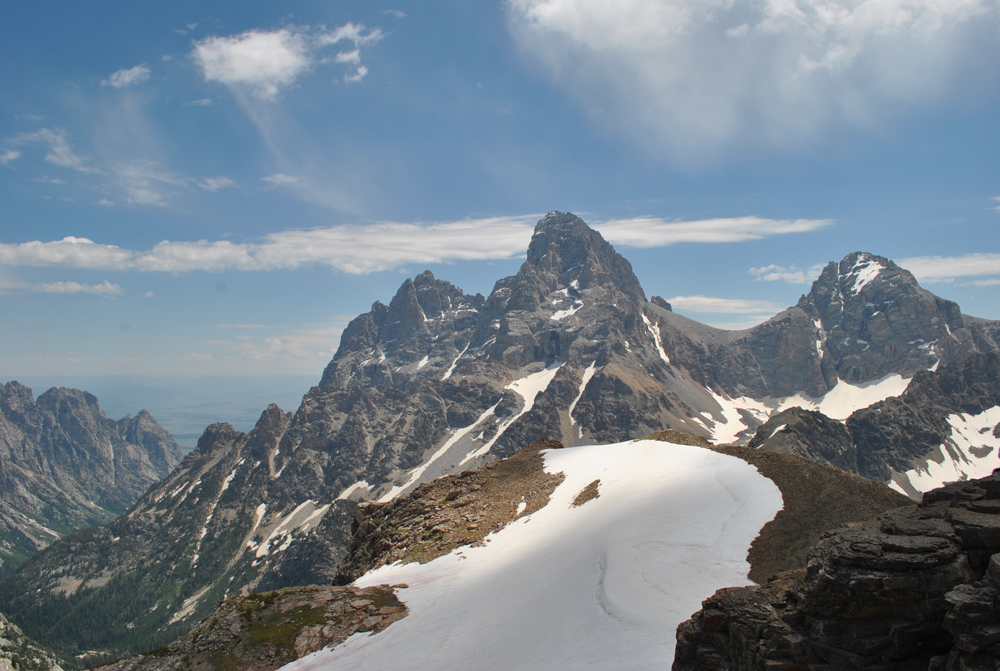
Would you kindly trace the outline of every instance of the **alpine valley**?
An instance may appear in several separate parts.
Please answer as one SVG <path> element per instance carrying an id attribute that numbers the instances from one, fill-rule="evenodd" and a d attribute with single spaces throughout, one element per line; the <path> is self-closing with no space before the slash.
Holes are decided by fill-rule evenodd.
<path id="1" fill-rule="evenodd" d="M 414 655 L 436 626 L 452 627 L 456 638 L 506 608 L 540 615 L 502 633 L 524 641 L 505 667 L 638 668 L 673 659 L 674 629 L 718 589 L 765 581 L 783 571 L 805 569 L 810 545 L 849 546 L 851 535 L 820 540 L 823 532 L 907 505 L 948 482 L 984 478 L 976 500 L 993 501 L 991 474 L 1000 462 L 1000 323 L 962 314 L 959 306 L 920 287 L 911 273 L 884 257 L 858 251 L 829 264 L 798 303 L 748 331 L 725 331 L 680 316 L 659 296 L 648 298 L 627 261 L 575 214 L 552 212 L 538 222 L 519 273 L 499 280 L 489 296 L 471 295 L 427 272 L 405 281 L 392 299 L 351 320 L 330 363 L 293 413 L 271 404 L 249 434 L 213 423 L 179 465 L 176 445 L 160 436 L 147 414 L 116 423 L 91 410 L 106 445 L 147 445 L 141 456 L 116 447 L 105 460 L 123 474 L 110 480 L 29 488 L 31 506 L 6 514 L 37 547 L 51 543 L 0 581 L 0 611 L 38 643 L 91 664 L 172 644 L 158 655 L 120 663 L 121 669 L 200 658 L 211 668 L 224 668 L 198 640 L 237 636 L 245 613 L 308 608 L 307 599 L 356 615 L 344 637 L 310 621 L 298 657 L 356 632 L 377 631 L 383 647 L 356 642 L 294 662 L 303 668 L 390 668 L 387 655 Z M 745 668 L 711 661 L 744 654 L 823 665 L 820 653 L 767 657 L 757 634 L 739 633 L 739 646 L 711 639 L 713 615 L 707 609 L 683 628 L 682 668 Z M 4 485 L 24 469 L 26 438 L 13 438 L 14 416 L 96 406 L 91 397 L 49 391 L 34 402 L 28 390 L 12 383 L 3 388 Z M 986 545 L 954 541 L 951 562 L 964 551 L 970 557 L 933 598 L 997 570 L 982 553 Z M 37 526 L 56 528 L 37 517 L 57 491 L 82 493 L 60 508 L 66 525 L 105 523 L 41 542 Z M 786 596 L 784 581 L 729 609 L 736 592 L 717 595 L 713 605 L 756 617 Z M 923 507 L 851 533 L 913 537 Z M 580 658 L 554 656 L 537 627 L 559 621 Z M 966 499 L 950 488 L 931 511 L 950 540 L 963 533 L 939 502 Z M 508 567 L 535 562 L 531 581 L 512 569 L 482 573 L 485 561 L 506 547 Z M 475 649 L 458 658 L 439 648 L 426 658 L 447 669 L 472 663 Z M 546 584 L 584 597 L 555 608 L 545 595 Z M 643 580 L 682 585 L 644 601 Z M 816 575 L 796 581 L 822 611 Z M 807 515 L 809 494 L 826 488 L 830 499 Z M 632 659 L 611 655 L 623 639 L 637 651 Z M 426 584 L 463 584 L 445 599 Z M 394 597 L 365 590 L 406 582 Z M 301 587 L 351 584 L 307 597 Z M 54 429 L 34 441 L 59 446 Z M 559 619 L 594 607 L 593 618 Z M 993 503 L 961 504 L 981 515 Z M 805 641 L 801 626 L 781 641 Z M 250 595 L 267 592 L 272 600 L 257 606 Z"/>

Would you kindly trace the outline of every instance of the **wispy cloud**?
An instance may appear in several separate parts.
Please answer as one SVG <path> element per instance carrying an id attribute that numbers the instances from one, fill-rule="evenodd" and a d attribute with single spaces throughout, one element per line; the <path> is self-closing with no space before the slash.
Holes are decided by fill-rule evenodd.
<path id="1" fill-rule="evenodd" d="M 124 292 L 120 285 L 111 283 L 106 279 L 100 284 L 89 285 L 71 281 L 66 281 L 51 283 L 42 283 L 34 285 L 34 289 L 39 292 L 62 294 L 75 294 L 82 293 L 112 296 L 122 295 Z"/>
<path id="2" fill-rule="evenodd" d="M 607 221 L 594 226 L 609 242 L 634 247 L 658 247 L 684 242 L 703 242 L 712 243 L 737 242 L 762 239 L 778 235 L 809 232 L 833 225 L 834 221 L 829 219 L 817 220 L 800 219 L 796 220 L 776 220 L 749 216 L 695 221 L 667 221 L 661 218 L 645 217 Z"/>
<path id="3" fill-rule="evenodd" d="M 939 282 L 952 281 L 959 278 L 991 276 L 1000 275 L 1000 253 L 975 253 L 957 256 L 928 256 L 905 258 L 895 260 L 898 265 L 908 270 L 921 282 Z M 996 283 L 992 280 L 979 280 L 970 283 L 975 286 L 991 286 Z"/>
<path id="4" fill-rule="evenodd" d="M 741 314 L 753 314 L 766 313 L 770 316 L 782 310 L 786 307 L 774 302 L 768 301 L 713 297 L 701 295 L 677 296 L 666 300 L 674 307 L 682 311 L 702 313 Z"/>
<path id="5" fill-rule="evenodd" d="M 33 133 L 21 133 L 5 141 L 6 144 L 17 145 L 27 145 L 37 143 L 48 145 L 49 151 L 44 158 L 52 164 L 82 172 L 100 172 L 86 164 L 83 158 L 75 154 L 67 138 L 67 132 L 59 128 L 53 129 L 43 128 Z"/>
<path id="6" fill-rule="evenodd" d="M 792 284 L 808 284 L 814 281 L 819 276 L 823 269 L 823 264 L 815 265 L 805 270 L 801 269 L 794 265 L 787 267 L 772 264 L 767 266 L 756 268 L 751 268 L 748 272 L 756 276 L 756 281 L 781 281 Z"/>
<path id="7" fill-rule="evenodd" d="M 523 51 L 599 117 L 633 135 L 647 146 L 682 163 L 701 163 L 720 151 L 749 144 L 795 148 L 839 125 L 867 127 L 926 103 L 971 94 L 956 88 L 975 80 L 955 75 L 973 63 L 984 63 L 992 75 L 980 78 L 983 92 L 998 70 L 996 33 L 1000 17 L 995 0 L 808 0 L 759 2 L 752 0 L 507 0 L 511 31 Z"/>
<path id="8" fill-rule="evenodd" d="M 167 197 L 170 193 L 169 187 L 182 188 L 197 187 L 209 192 L 215 192 L 225 188 L 239 188 L 235 181 L 225 176 L 196 179 L 183 174 L 161 169 L 156 163 L 145 161 L 135 161 L 115 167 L 117 184 L 125 191 L 127 203 L 135 205 L 165 206 Z"/>
<path id="9" fill-rule="evenodd" d="M 344 225 L 306 230 L 291 230 L 268 234 L 260 242 L 236 243 L 228 241 L 162 242 L 145 251 L 129 250 L 76 237 L 50 242 L 34 241 L 17 245 L 0 243 L 0 265 L 58 266 L 168 272 L 240 270 L 263 271 L 323 264 L 347 273 L 360 274 L 399 268 L 407 264 L 436 263 L 464 260 L 508 259 L 521 256 L 529 243 L 538 214 L 431 223 L 384 222 L 366 225 Z M 687 242 L 735 242 L 782 234 L 812 230 L 827 223 L 807 220 L 779 221 L 748 218 L 686 222 L 671 222 L 650 218 L 606 222 L 596 227 L 613 243 L 637 247 L 655 247 Z M 144 198 L 149 204 L 158 204 L 159 193 L 149 186 L 158 180 L 168 184 L 185 184 L 186 177 L 150 170 L 135 169 L 130 186 L 133 198 Z M 290 183 L 276 174 L 267 180 L 273 183 Z"/>
<path id="10" fill-rule="evenodd" d="M 356 59 L 348 61 L 334 60 L 338 62 L 356 65 L 361 62 L 359 48 L 376 42 L 383 37 L 379 28 L 369 30 L 360 24 L 349 23 L 332 30 L 288 27 L 269 32 L 253 30 L 230 36 L 211 36 L 196 42 L 190 56 L 202 71 L 205 81 L 216 81 L 229 86 L 247 87 L 260 99 L 274 100 L 281 89 L 289 87 L 321 61 L 318 57 L 319 52 L 326 47 L 345 41 L 353 42 L 358 52 Z M 360 65 L 352 76 L 361 78 Z"/>
<path id="11" fill-rule="evenodd" d="M 109 86 L 115 88 L 123 88 L 136 85 L 145 82 L 149 80 L 151 72 L 145 65 L 137 65 L 132 68 L 119 70 L 111 74 L 108 79 L 102 81 L 102 86 Z"/>
<path id="12" fill-rule="evenodd" d="M 10 162 L 22 156 L 21 152 L 13 150 L 7 150 L 0 154 L 0 164 L 5 165 L 9 165 Z"/>
<path id="13" fill-rule="evenodd" d="M 209 98 L 201 98 L 203 99 L 194 100 L 183 103 L 184 105 L 195 106 L 204 106 L 206 107 L 214 105 L 214 101 Z"/>
<path id="14" fill-rule="evenodd" d="M 295 183 L 300 181 L 298 177 L 286 175 L 281 173 L 277 173 L 272 175 L 261 178 L 262 180 L 270 183 L 275 186 Z"/>
<path id="15" fill-rule="evenodd" d="M 226 188 L 239 188 L 235 181 L 227 177 L 215 177 L 213 178 L 208 178 L 198 181 L 198 186 L 206 191 L 213 192 Z"/>

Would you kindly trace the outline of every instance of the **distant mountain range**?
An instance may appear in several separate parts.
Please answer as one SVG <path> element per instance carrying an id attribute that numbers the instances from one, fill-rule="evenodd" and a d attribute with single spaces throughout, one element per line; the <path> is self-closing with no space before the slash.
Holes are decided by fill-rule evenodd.
<path id="1" fill-rule="evenodd" d="M 108 525 L 77 532 L 35 557 L 0 584 L 0 607 L 32 637 L 63 650 L 101 650 L 112 656 L 165 644 L 191 628 L 229 594 L 332 581 L 346 548 L 356 502 L 397 498 L 442 475 L 471 470 L 543 438 L 555 438 L 567 446 L 624 441 L 668 429 L 704 436 L 718 443 L 750 442 L 829 463 L 917 496 L 946 478 L 974 477 L 997 466 L 997 413 L 1000 323 L 963 315 L 957 305 L 922 289 L 910 273 L 886 258 L 858 252 L 829 264 L 800 302 L 757 327 L 739 332 L 716 329 L 675 314 L 661 297 L 647 298 L 628 262 L 576 215 L 554 212 L 539 221 L 519 273 L 498 281 L 489 296 L 471 295 L 427 272 L 405 281 L 388 305 L 378 302 L 346 327 L 334 358 L 294 414 L 271 405 L 248 435 L 221 423 L 208 427 L 194 451 L 122 516 Z"/>
<path id="2" fill-rule="evenodd" d="M 14 381 L 0 386 L 0 561 L 0 574 L 8 573 L 33 554 L 79 527 L 105 523 L 119 516 L 153 484 L 169 474 L 179 462 L 182 455 L 173 439 L 146 410 L 115 422 L 104 415 L 95 396 L 75 389 L 52 388 L 34 400 L 32 390 Z"/>

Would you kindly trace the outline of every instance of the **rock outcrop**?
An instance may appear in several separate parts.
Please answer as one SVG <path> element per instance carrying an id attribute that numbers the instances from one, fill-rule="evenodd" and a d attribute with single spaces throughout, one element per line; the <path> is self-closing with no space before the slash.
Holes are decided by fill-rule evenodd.
<path id="1" fill-rule="evenodd" d="M 102 671 L 174 671 L 178 669 L 197 669 L 201 671 L 271 671 L 325 647 L 338 645 L 357 632 L 378 633 L 407 615 L 407 609 L 389 585 L 365 588 L 317 586 L 302 587 L 229 598 L 194 630 L 165 648 L 98 667 Z"/>
<path id="2" fill-rule="evenodd" d="M 1000 655 L 1000 611 L 994 607 L 999 565 L 994 555 L 1000 551 L 1000 470 L 988 478 L 952 484 L 925 494 L 923 504 L 891 510 L 874 520 L 833 531 L 812 549 L 806 569 L 780 574 L 765 586 L 722 589 L 703 603 L 703 609 L 679 626 L 674 670 L 709 670 L 869 668 L 886 670 L 995 668 Z"/>
<path id="3" fill-rule="evenodd" d="M 4 615 L 0 614 L 0 669 L 7 671 L 63 671 L 55 655 L 25 636 L 17 626 L 8 621 Z"/>
<path id="4" fill-rule="evenodd" d="M 181 452 L 172 437 L 145 410 L 116 422 L 106 417 L 94 395 L 74 389 L 52 388 L 35 399 L 31 389 L 14 381 L 0 386 L 0 559 L 0 575 L 8 573 L 27 558 L 76 528 L 107 522 L 120 514 L 141 496 L 151 484 L 166 476 L 181 460 Z"/>

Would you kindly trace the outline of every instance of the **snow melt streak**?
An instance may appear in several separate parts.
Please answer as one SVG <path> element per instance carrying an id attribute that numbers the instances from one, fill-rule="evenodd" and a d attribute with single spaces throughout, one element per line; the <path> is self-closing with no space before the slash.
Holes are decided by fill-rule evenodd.
<path id="1" fill-rule="evenodd" d="M 412 614 L 376 636 L 356 635 L 335 650 L 323 650 L 284 667 L 296 671 L 402 668 L 448 669 L 481 668 L 510 669 L 602 669 L 669 668 L 673 656 L 676 626 L 699 608 L 701 601 L 722 586 L 748 585 L 746 551 L 761 527 L 783 506 L 779 490 L 742 460 L 693 447 L 646 440 L 614 445 L 570 448 L 545 453 L 546 470 L 567 475 L 545 508 L 495 534 L 484 547 L 461 547 L 462 556 L 451 554 L 428 563 L 386 566 L 359 579 L 357 585 L 408 583 L 411 587 L 400 593 Z M 575 508 L 570 502 L 586 485 L 600 477 L 600 497 Z"/>

